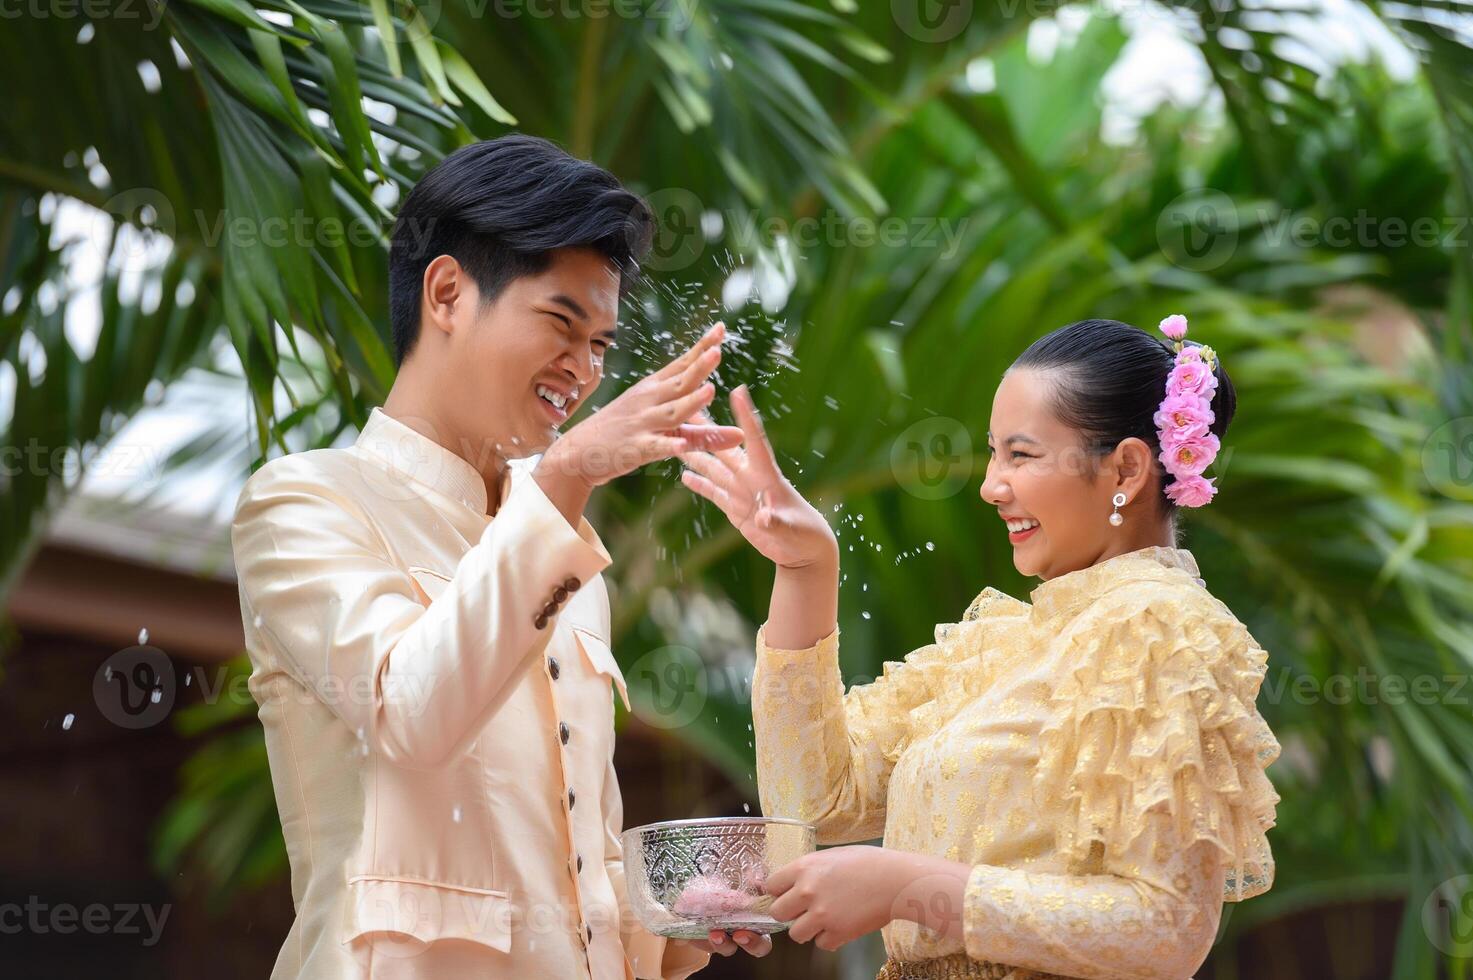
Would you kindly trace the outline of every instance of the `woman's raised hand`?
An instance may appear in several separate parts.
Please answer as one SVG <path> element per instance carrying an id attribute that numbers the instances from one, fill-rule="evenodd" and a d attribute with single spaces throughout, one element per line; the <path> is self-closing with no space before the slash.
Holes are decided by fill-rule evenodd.
<path id="1" fill-rule="evenodd" d="M 743 433 L 743 447 L 686 452 L 679 456 L 687 468 L 682 474 L 682 482 L 694 492 L 716 504 L 751 545 L 781 568 L 797 569 L 834 559 L 837 554 L 837 538 L 822 516 L 782 474 L 746 385 L 735 389 L 731 398 L 732 411 Z"/>

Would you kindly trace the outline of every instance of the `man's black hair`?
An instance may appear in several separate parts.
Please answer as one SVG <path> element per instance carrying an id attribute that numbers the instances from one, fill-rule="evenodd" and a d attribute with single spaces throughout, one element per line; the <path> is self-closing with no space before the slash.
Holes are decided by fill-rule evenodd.
<path id="1" fill-rule="evenodd" d="M 424 270 L 433 259 L 445 253 L 456 259 L 476 281 L 483 302 L 492 302 L 514 279 L 546 270 L 556 249 L 579 247 L 592 249 L 607 257 L 619 274 L 621 296 L 636 282 L 639 262 L 648 249 L 653 230 L 653 217 L 647 205 L 607 170 L 574 157 L 548 140 L 517 134 L 467 145 L 451 153 L 416 184 L 401 207 L 390 238 L 389 273 L 391 321 L 396 364 L 402 364 L 420 336 L 419 310 Z"/>

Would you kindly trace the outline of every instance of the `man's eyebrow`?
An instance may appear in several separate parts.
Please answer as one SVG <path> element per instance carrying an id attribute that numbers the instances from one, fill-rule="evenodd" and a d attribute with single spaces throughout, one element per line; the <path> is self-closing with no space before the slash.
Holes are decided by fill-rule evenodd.
<path id="1" fill-rule="evenodd" d="M 586 321 L 590 318 L 588 312 L 576 301 L 563 293 L 559 293 L 549 297 L 549 302 L 555 303 L 563 306 L 575 315 L 578 319 Z"/>

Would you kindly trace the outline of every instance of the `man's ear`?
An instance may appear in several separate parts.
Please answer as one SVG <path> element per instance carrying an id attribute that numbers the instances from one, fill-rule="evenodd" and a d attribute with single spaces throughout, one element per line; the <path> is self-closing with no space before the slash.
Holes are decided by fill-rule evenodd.
<path id="1" fill-rule="evenodd" d="M 427 327 L 435 329 L 448 336 L 455 331 L 454 316 L 457 308 L 473 301 L 474 284 L 459 262 L 451 256 L 442 254 L 433 259 L 426 267 L 422 282 L 421 307 L 421 319 L 422 331 Z"/>
<path id="2" fill-rule="evenodd" d="M 1138 437 L 1128 437 L 1120 442 L 1110 456 L 1111 461 L 1110 474 L 1112 492 L 1124 492 L 1129 501 L 1134 501 L 1151 486 L 1152 478 L 1155 468 L 1156 457 L 1149 444 Z"/>

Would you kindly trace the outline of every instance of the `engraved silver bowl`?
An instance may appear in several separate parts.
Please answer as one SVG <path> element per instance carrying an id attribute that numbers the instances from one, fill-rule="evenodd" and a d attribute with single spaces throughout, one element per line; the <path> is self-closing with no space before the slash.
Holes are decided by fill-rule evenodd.
<path id="1" fill-rule="evenodd" d="M 625 830 L 622 835 L 626 886 L 633 910 L 647 931 L 670 938 L 704 939 L 711 929 L 744 930 L 767 934 L 783 931 L 788 926 L 766 912 L 772 901 L 761 888 L 769 874 L 816 848 L 816 829 L 810 824 L 789 818 L 729 817 L 659 822 Z"/>

